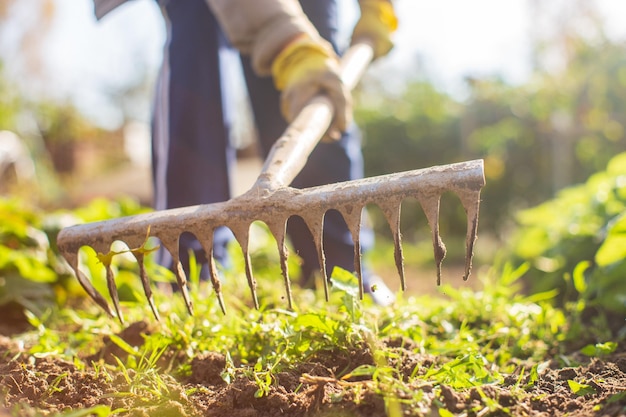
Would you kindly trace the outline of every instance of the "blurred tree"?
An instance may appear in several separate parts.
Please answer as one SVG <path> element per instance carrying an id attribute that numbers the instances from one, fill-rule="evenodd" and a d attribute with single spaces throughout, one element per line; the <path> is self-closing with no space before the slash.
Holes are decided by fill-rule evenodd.
<path id="1" fill-rule="evenodd" d="M 424 81 L 414 81 L 400 97 L 373 100 L 373 105 L 364 100 L 356 116 L 365 132 L 364 153 L 368 175 L 449 163 L 465 159 L 484 158 L 487 181 L 483 194 L 481 230 L 507 239 L 517 210 L 538 204 L 552 197 L 562 188 L 585 180 L 593 173 L 603 168 L 611 157 L 626 150 L 625 130 L 626 122 L 626 44 L 609 42 L 600 27 L 589 32 L 595 35 L 568 32 L 567 36 L 557 38 L 558 43 L 566 42 L 566 66 L 538 66 L 530 81 L 520 86 L 510 86 L 498 78 L 484 79 L 468 78 L 469 96 L 463 104 L 440 92 Z M 442 203 L 442 226 L 461 235 L 465 232 L 463 212 L 446 213 Z"/>
<path id="2" fill-rule="evenodd" d="M 54 0 L 0 0 L 0 128 L 14 131 L 24 139 L 36 161 L 41 191 L 45 194 L 45 200 L 49 204 L 62 199 L 67 203 L 67 193 L 78 178 L 83 180 L 97 172 L 116 166 L 126 158 L 123 151 L 121 130 L 107 131 L 97 126 L 83 115 L 77 106 L 70 99 L 61 100 L 49 98 L 45 93 L 51 90 L 38 87 L 49 83 L 44 60 L 48 35 L 56 19 L 56 5 Z M 123 100 L 125 90 L 111 93 L 112 99 Z M 134 79 L 130 90 L 139 90 L 134 84 L 146 84 L 145 78 L 138 81 Z M 2 70 L 2 61 L 11 63 L 10 74 Z M 41 193 L 32 192 L 34 198 L 42 197 Z"/>
<path id="3" fill-rule="evenodd" d="M 517 209 L 535 205 L 552 197 L 562 188 L 585 180 L 593 173 L 603 168 L 611 157 L 625 150 L 624 127 L 626 123 L 626 46 L 607 42 L 598 47 L 579 39 L 568 67 L 560 73 L 537 72 L 531 82 L 521 87 L 510 87 L 498 81 L 484 81 L 473 84 L 470 99 L 467 103 L 464 118 L 470 119 L 463 124 L 473 126 L 472 130 L 464 135 L 466 146 L 470 153 L 485 158 L 488 184 L 484 192 L 484 209 L 487 225 L 493 230 L 501 228 Z"/>

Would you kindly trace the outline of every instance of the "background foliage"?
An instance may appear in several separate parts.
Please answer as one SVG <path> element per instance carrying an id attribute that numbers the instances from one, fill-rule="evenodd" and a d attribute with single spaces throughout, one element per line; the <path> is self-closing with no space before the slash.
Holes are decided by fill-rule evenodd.
<path id="1" fill-rule="evenodd" d="M 621 315 L 626 314 L 626 205 L 626 152 L 611 159 L 606 170 L 595 174 L 586 182 L 560 191 L 556 198 L 519 213 L 518 218 L 521 225 L 512 242 L 512 252 L 519 262 L 528 262 L 530 267 L 525 280 L 531 292 L 558 290 L 561 303 L 571 302 L 580 299 L 591 301 L 590 305 L 602 310 L 611 311 Z"/>
<path id="2" fill-rule="evenodd" d="M 481 222 L 481 231 L 506 239 L 516 210 L 538 204 L 553 196 L 561 188 L 584 181 L 593 173 L 604 168 L 611 157 L 625 150 L 624 131 L 626 124 L 626 45 L 605 42 L 598 46 L 575 39 L 570 64 L 563 71 L 556 73 L 538 70 L 531 81 L 522 86 L 511 86 L 498 79 L 468 80 L 469 97 L 463 102 L 456 100 L 423 81 L 413 81 L 399 96 L 388 98 L 378 90 L 364 95 L 357 116 L 365 135 L 364 153 L 367 176 L 419 168 L 477 158 L 484 158 L 487 185 L 484 189 Z M 463 214 L 457 210 L 444 212 L 445 221 L 441 224 L 455 234 L 463 234 L 465 229 Z"/>

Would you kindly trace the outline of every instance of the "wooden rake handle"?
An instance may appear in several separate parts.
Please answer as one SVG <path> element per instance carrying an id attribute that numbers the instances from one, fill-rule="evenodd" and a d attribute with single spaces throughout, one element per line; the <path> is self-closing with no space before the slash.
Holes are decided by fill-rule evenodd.
<path id="1" fill-rule="evenodd" d="M 332 121 L 335 110 L 332 101 L 325 95 L 319 95 L 310 100 L 271 148 L 258 179 L 251 191 L 257 193 L 261 191 L 270 192 L 289 185 L 302 169 L 306 163 L 310 154 L 327 131 Z M 340 63 L 340 77 L 349 90 L 353 89 L 359 81 L 373 58 L 373 49 L 371 43 L 364 41 L 360 41 L 350 47 L 343 56 Z"/>

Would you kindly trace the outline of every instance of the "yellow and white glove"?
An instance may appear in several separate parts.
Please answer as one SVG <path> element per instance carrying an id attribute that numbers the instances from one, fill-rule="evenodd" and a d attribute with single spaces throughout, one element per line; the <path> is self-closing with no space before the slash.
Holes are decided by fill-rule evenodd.
<path id="1" fill-rule="evenodd" d="M 341 80 L 339 73 L 339 59 L 330 45 L 322 39 L 314 39 L 306 34 L 302 34 L 294 39 L 283 48 L 272 62 L 271 71 L 276 88 L 281 92 L 281 111 L 286 120 L 290 122 L 294 119 L 310 99 L 319 94 L 326 94 L 334 105 L 335 115 L 327 134 L 332 138 L 337 140 L 340 136 L 340 132 L 344 132 L 352 119 L 352 105 L 351 94 Z"/>
<path id="2" fill-rule="evenodd" d="M 359 0 L 359 4 L 361 15 L 353 30 L 352 39 L 352 44 L 360 39 L 370 40 L 373 44 L 374 54 L 375 59 L 385 55 L 393 48 L 392 34 L 397 30 L 398 22 L 391 0 Z"/>

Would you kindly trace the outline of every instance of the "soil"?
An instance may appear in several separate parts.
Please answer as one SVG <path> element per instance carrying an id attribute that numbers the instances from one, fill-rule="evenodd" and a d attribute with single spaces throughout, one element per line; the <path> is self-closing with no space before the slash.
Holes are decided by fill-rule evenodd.
<path id="1" fill-rule="evenodd" d="M 374 365 L 372 354 L 366 346 L 349 351 L 326 352 L 275 376 L 264 395 L 259 396 L 259 386 L 240 372 L 227 384 L 222 376 L 228 361 L 221 353 L 209 352 L 193 358 L 187 376 L 175 378 L 167 372 L 162 373 L 161 383 L 168 394 L 156 404 L 149 402 L 149 394 L 140 390 L 128 382 L 134 375 L 113 374 L 110 370 L 104 371 L 100 361 L 114 363 L 116 356 L 124 359 L 125 353 L 104 336 L 99 353 L 72 362 L 45 355 L 31 355 L 12 338 L 0 334 L 0 408 L 0 415 L 29 415 L 28 410 L 38 409 L 49 413 L 70 409 L 79 409 L 104 404 L 114 409 L 125 408 L 130 416 L 190 416 L 233 417 L 308 416 L 371 417 L 386 416 L 387 405 L 367 377 L 344 379 L 336 377 L 362 364 Z M 410 388 L 423 393 L 421 404 L 404 403 L 401 407 L 405 416 L 438 416 L 437 403 L 454 413 L 469 416 L 626 416 L 626 348 L 622 344 L 617 351 L 602 359 L 572 356 L 568 359 L 577 366 L 564 367 L 555 357 L 533 381 L 529 373 L 520 371 L 507 377 L 502 384 L 484 386 L 458 391 L 444 385 L 436 386 L 424 384 Z M 419 354 L 413 341 L 406 339 L 389 339 L 382 342 L 397 353 L 398 363 L 390 364 L 401 370 L 406 382 L 412 374 L 422 374 L 439 361 L 436 356 Z M 132 346 L 141 346 L 143 339 L 142 335 L 150 332 L 149 325 L 143 321 L 129 325 L 119 336 Z M 592 387 L 586 395 L 573 394 L 568 381 L 574 381 Z M 15 331 L 6 332 L 11 326 L 0 326 L 2 332 L 10 335 L 23 331 L 24 322 L 12 321 Z M 161 369 L 170 369 L 176 357 L 164 355 Z M 114 395 L 118 392 L 134 392 L 136 396 Z"/>

